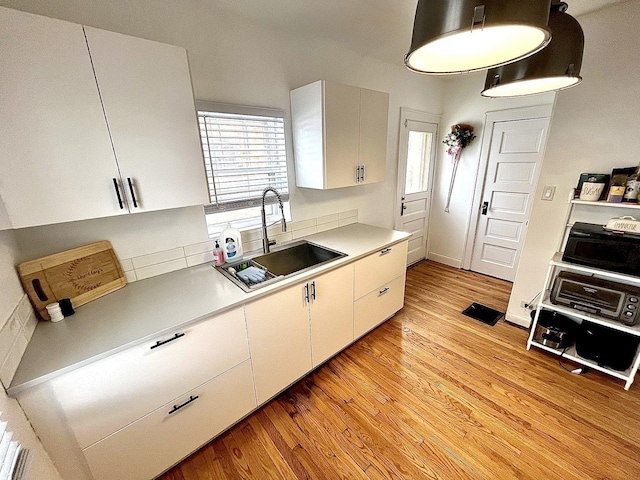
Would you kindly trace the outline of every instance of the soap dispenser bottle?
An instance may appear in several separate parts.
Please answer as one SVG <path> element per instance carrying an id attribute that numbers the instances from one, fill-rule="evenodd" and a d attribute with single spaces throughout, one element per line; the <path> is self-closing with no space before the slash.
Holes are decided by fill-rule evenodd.
<path id="1" fill-rule="evenodd" d="M 221 234 L 222 247 L 225 262 L 237 261 L 242 259 L 243 251 L 240 231 L 228 224 L 227 227 L 223 230 Z"/>
<path id="2" fill-rule="evenodd" d="M 212 253 L 213 253 L 214 264 L 215 266 L 219 266 L 223 264 L 225 262 L 224 257 L 224 253 L 222 249 L 219 244 L 219 240 L 215 240 L 215 247 Z"/>

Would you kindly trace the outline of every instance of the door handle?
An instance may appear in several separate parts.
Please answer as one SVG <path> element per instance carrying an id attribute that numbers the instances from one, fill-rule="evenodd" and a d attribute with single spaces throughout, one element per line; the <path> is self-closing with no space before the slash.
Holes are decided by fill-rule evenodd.
<path id="1" fill-rule="evenodd" d="M 315 281 L 312 281 L 311 286 L 311 297 L 315 302 L 316 298 L 316 286 Z"/>
<path id="2" fill-rule="evenodd" d="M 481 210 L 481 214 L 483 215 L 487 215 L 488 207 L 488 202 L 486 201 L 482 203 Z"/>
<path id="3" fill-rule="evenodd" d="M 124 207 L 121 195 L 120 194 L 118 183 L 116 178 L 113 178 L 113 182 L 117 197 L 120 209 L 124 209 Z"/>
<path id="4" fill-rule="evenodd" d="M 310 296 L 309 289 L 309 285 L 307 282 L 304 286 L 304 298 L 307 304 L 310 303 Z"/>
<path id="5" fill-rule="evenodd" d="M 363 182 L 365 181 L 365 164 L 361 165 L 361 171 L 360 169 L 361 174 L 361 178 L 360 181 Z"/>
<path id="6" fill-rule="evenodd" d="M 132 183 L 131 178 L 127 178 L 128 184 L 131 194 L 134 208 L 137 208 L 138 206 L 137 200 L 135 195 L 134 188 Z"/>
<path id="7" fill-rule="evenodd" d="M 358 165 L 356 169 L 356 183 L 359 183 L 360 181 L 360 165 Z"/>
<path id="8" fill-rule="evenodd" d="M 401 208 L 400 215 L 403 216 L 404 212 L 404 210 L 407 208 L 403 201 L 402 205 L 401 203 Z"/>

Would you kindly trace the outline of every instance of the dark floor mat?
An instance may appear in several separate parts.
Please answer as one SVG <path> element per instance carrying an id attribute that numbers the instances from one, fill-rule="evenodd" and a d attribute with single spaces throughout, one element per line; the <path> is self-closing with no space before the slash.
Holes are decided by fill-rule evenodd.
<path id="1" fill-rule="evenodd" d="M 503 315 L 503 313 L 496 310 L 474 302 L 461 313 L 467 316 L 473 318 L 482 322 L 489 325 L 494 326 Z"/>

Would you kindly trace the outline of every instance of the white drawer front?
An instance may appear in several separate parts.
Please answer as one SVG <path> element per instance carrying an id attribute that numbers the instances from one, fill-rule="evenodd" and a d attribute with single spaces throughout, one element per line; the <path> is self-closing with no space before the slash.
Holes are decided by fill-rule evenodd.
<path id="1" fill-rule="evenodd" d="M 354 299 L 357 299 L 373 291 L 380 286 L 390 282 L 394 279 L 406 273 L 406 265 L 408 242 L 404 242 L 388 247 L 357 261 L 355 265 Z"/>
<path id="2" fill-rule="evenodd" d="M 246 362 L 174 400 L 118 432 L 84 450 L 85 457 L 96 480 L 147 480 L 153 478 L 187 456 L 251 411 L 256 407 L 250 362 Z M 196 399 L 171 414 L 167 413 L 192 398 Z"/>
<path id="3" fill-rule="evenodd" d="M 88 446 L 145 415 L 174 398 L 248 359 L 249 355 L 245 322 L 242 308 L 240 308 L 186 327 L 144 344 L 139 345 L 56 378 L 51 383 L 60 406 L 81 448 Z M 172 339 L 176 334 L 183 335 L 155 348 L 156 342 Z"/>
<path id="4" fill-rule="evenodd" d="M 375 327 L 394 314 L 403 307 L 404 301 L 405 274 L 378 288 L 376 290 L 356 301 L 354 305 L 354 337 L 357 338 Z"/>

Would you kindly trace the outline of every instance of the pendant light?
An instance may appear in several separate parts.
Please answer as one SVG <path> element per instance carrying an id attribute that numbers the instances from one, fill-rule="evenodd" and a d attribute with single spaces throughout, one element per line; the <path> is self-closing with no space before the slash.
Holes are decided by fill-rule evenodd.
<path id="1" fill-rule="evenodd" d="M 418 0 L 415 18 L 411 47 L 404 60 L 406 67 L 419 73 L 438 74 L 448 74 L 474 71 L 504 64 L 532 54 L 543 48 L 550 41 L 550 31 L 547 25 L 551 0 Z"/>
<path id="2" fill-rule="evenodd" d="M 578 21 L 566 12 L 567 6 L 566 2 L 555 2 L 552 6 L 548 24 L 553 36 L 549 44 L 541 51 L 531 56 L 516 62 L 489 70 L 486 77 L 485 86 L 482 95 L 488 97 L 509 97 L 529 95 L 563 89 L 579 84 L 582 80 L 580 74 L 584 45 L 584 36 L 583 31 Z"/>

